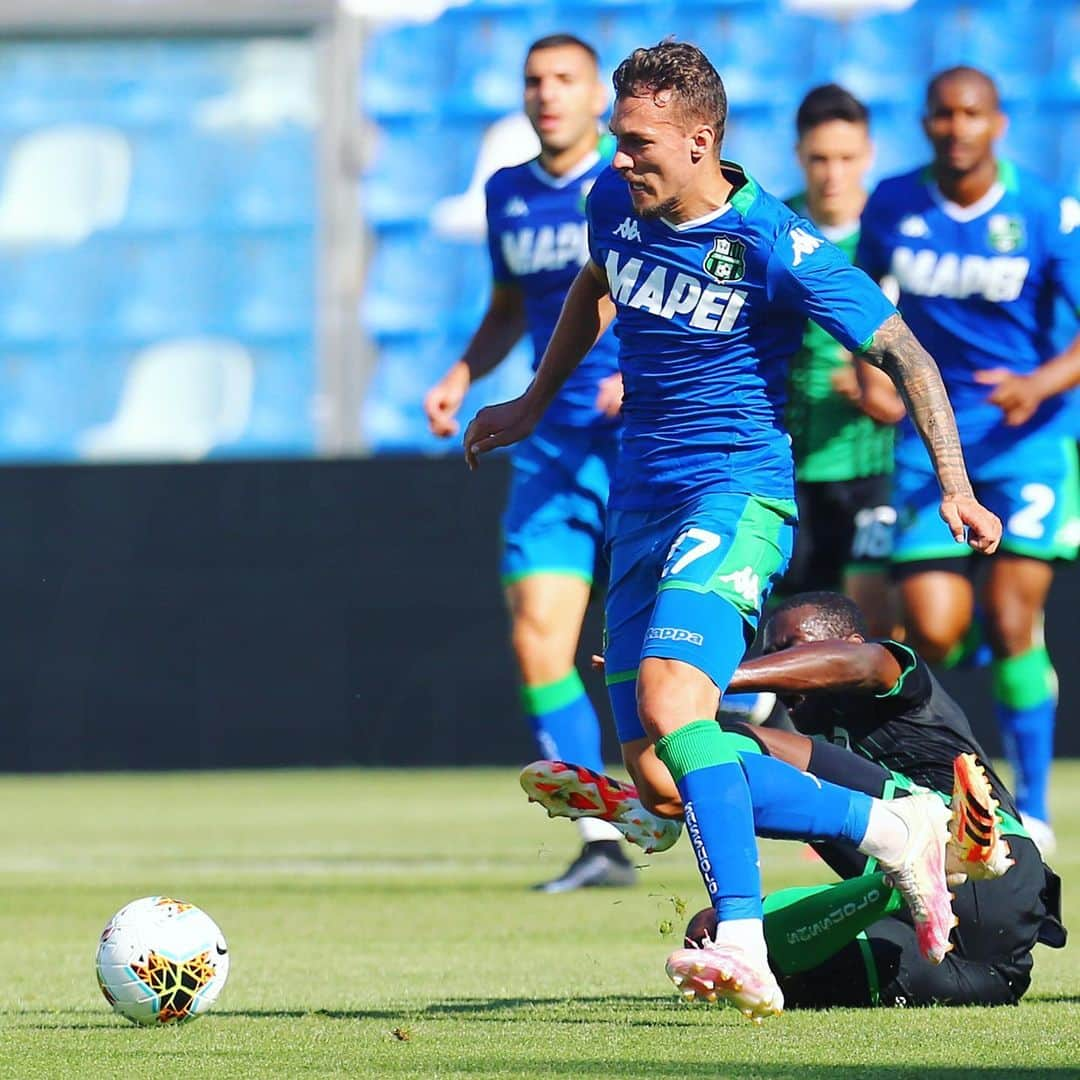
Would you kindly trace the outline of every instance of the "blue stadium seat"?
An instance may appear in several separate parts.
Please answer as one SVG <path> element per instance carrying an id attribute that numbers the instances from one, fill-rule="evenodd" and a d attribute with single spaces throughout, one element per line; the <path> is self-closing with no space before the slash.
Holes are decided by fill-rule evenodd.
<path id="1" fill-rule="evenodd" d="M 382 343 L 376 368 L 362 407 L 361 426 L 363 436 L 376 452 L 421 452 L 435 454 L 458 453 L 461 445 L 457 439 L 440 440 L 429 432 L 422 407 L 424 392 L 461 354 L 468 338 L 428 331 L 391 338 Z M 465 422 L 483 405 L 513 397 L 522 391 L 530 378 L 531 351 L 527 343 L 520 343 L 497 369 L 471 388 L 459 413 Z"/>
<path id="2" fill-rule="evenodd" d="M 128 205 L 122 226 L 137 229 L 154 229 L 196 226 L 208 222 L 218 213 L 217 192 L 220 163 L 214 144 L 184 128 L 171 127 L 129 133 L 129 144 L 132 150 L 132 166 Z"/>
<path id="3" fill-rule="evenodd" d="M 119 375 L 118 365 L 108 356 L 83 346 L 7 350 L 0 374 L 0 459 L 12 462 L 61 460 L 74 456 L 77 432 L 107 416 L 115 394 Z"/>
<path id="4" fill-rule="evenodd" d="M 765 189 L 780 198 L 785 198 L 801 189 L 802 179 L 794 151 L 795 140 L 794 111 L 789 108 L 762 107 L 750 109 L 733 109 L 730 116 L 724 150 L 724 155 L 743 165 Z"/>
<path id="5" fill-rule="evenodd" d="M 1080 103 L 1080 5 L 1070 2 L 1056 10 L 1052 23 L 1051 65 L 1042 82 L 1042 97 L 1072 104 Z"/>
<path id="6" fill-rule="evenodd" d="M 433 118 L 422 118 L 410 121 L 393 123 L 383 127 L 374 144 L 372 158 L 365 172 L 361 185 L 362 210 L 368 220 L 377 225 L 394 225 L 426 221 L 435 202 L 442 197 L 463 192 L 468 186 L 483 130 L 482 125 L 465 121 L 439 121 Z"/>
<path id="7" fill-rule="evenodd" d="M 665 24 L 664 13 L 667 5 L 655 4 L 634 6 L 599 3 L 590 8 L 583 8 L 577 4 L 559 6 L 557 11 L 564 25 L 573 28 L 573 32 L 598 50 L 604 79 L 608 86 L 607 78 L 617 65 L 636 48 L 653 44 L 663 35 L 658 28 Z"/>
<path id="8" fill-rule="evenodd" d="M 423 229 L 401 228 L 380 232 L 369 268 L 364 292 L 363 311 L 364 325 L 370 333 L 380 336 L 414 332 L 422 328 L 442 325 L 441 320 L 451 315 L 455 266 L 444 257 L 446 248 Z"/>
<path id="9" fill-rule="evenodd" d="M 84 339 L 95 328 L 95 314 L 101 306 L 102 267 L 96 262 L 94 245 L 81 245 L 73 248 L 57 248 L 7 249 L 0 264 L 0 339 L 7 347 L 51 343 L 74 343 Z"/>
<path id="10" fill-rule="evenodd" d="M 313 236 L 309 230 L 293 228 L 259 232 L 247 231 L 223 234 L 216 247 L 219 263 L 216 294 L 218 310 L 214 321 L 229 335 L 245 340 L 252 338 L 269 338 L 306 332 L 316 323 L 315 298 L 316 264 Z"/>
<path id="11" fill-rule="evenodd" d="M 315 134 L 311 129 L 288 124 L 247 138 L 241 135 L 221 136 L 212 141 L 219 158 L 220 185 L 215 210 L 215 219 L 222 224 L 241 224 L 257 227 L 313 224 L 316 215 Z"/>
<path id="12" fill-rule="evenodd" d="M 921 5 L 904 12 L 832 23 L 819 23 L 816 35 L 816 82 L 836 81 L 867 103 L 914 104 L 920 100 L 926 79 L 926 17 Z"/>
<path id="13" fill-rule="evenodd" d="M 492 10 L 474 9 L 471 4 L 449 9 L 443 16 L 449 44 L 446 61 L 442 108 L 451 115 L 496 117 L 520 108 L 523 84 L 522 73 L 527 47 L 536 39 L 559 28 L 551 20 L 551 12 L 525 7 Z"/>
<path id="14" fill-rule="evenodd" d="M 698 41 L 714 61 L 725 83 L 729 100 L 734 107 L 762 104 L 789 104 L 794 96 L 793 82 L 804 78 L 813 57 L 815 21 L 788 13 L 779 18 L 772 8 L 740 7 L 721 9 L 716 17 L 720 20 L 716 30 L 719 35 L 714 44 L 711 30 L 707 40 Z"/>
<path id="15" fill-rule="evenodd" d="M 140 239 L 118 239 L 112 257 L 103 269 L 115 294 L 110 305 L 101 314 L 101 329 L 118 342 L 146 343 L 169 337 L 196 336 L 220 330 L 215 324 L 217 281 L 220 264 L 213 238 L 179 231 Z"/>
<path id="16" fill-rule="evenodd" d="M 445 19 L 426 24 L 408 24 L 375 31 L 366 46 L 361 75 L 359 106 L 371 116 L 380 119 L 421 114 L 435 110 L 446 78 L 446 67 L 449 42 L 445 33 Z"/>
<path id="17" fill-rule="evenodd" d="M 364 303 L 364 322 L 369 332 L 378 336 L 401 334 L 432 326 L 469 332 L 475 327 L 487 303 L 490 277 L 485 248 L 474 244 L 445 243 L 423 229 L 393 229 L 380 234 L 366 283 Z"/>
<path id="18" fill-rule="evenodd" d="M 211 455 L 214 459 L 261 453 L 279 455 L 309 455 L 316 450 L 315 414 L 317 379 L 313 339 L 310 334 L 292 336 L 272 345 L 259 345 L 251 349 L 254 360 L 254 387 L 249 420 L 239 439 L 215 448 Z"/>
<path id="19" fill-rule="evenodd" d="M 921 108 L 912 104 L 892 105 L 878 104 L 871 108 L 871 132 L 875 147 L 875 155 L 871 175 L 874 181 L 913 170 L 927 163 L 931 156 L 931 150 L 921 126 Z"/>
<path id="20" fill-rule="evenodd" d="M 1047 70 L 1057 14 L 1043 4 L 1022 0 L 979 0 L 979 3 L 967 3 L 936 16 L 930 24 L 935 71 L 962 64 L 980 67 L 995 79 L 1004 97 L 1015 100 L 1030 100 L 1037 95 L 1036 89 L 1043 74 Z"/>

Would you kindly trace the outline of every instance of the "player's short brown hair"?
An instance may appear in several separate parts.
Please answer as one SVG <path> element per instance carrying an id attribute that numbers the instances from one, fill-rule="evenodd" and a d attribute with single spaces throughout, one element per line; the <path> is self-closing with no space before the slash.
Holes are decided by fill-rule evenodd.
<path id="1" fill-rule="evenodd" d="M 716 127 L 718 151 L 725 132 L 727 113 L 727 96 L 720 76 L 703 52 L 692 44 L 668 39 L 648 48 L 638 48 L 619 64 L 612 77 L 616 99 L 654 96 L 661 91 L 673 91 L 682 115 L 686 120 L 706 123 Z"/>
<path id="2" fill-rule="evenodd" d="M 599 66 L 599 58 L 597 52 L 593 46 L 575 35 L 568 33 L 553 33 L 533 41 L 526 52 L 526 60 L 535 52 L 558 47 L 576 47 L 585 52 L 590 59 L 594 66 Z"/>

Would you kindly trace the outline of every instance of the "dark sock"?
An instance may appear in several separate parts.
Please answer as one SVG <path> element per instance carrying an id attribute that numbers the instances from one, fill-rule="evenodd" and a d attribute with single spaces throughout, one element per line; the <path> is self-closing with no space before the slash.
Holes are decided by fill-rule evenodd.
<path id="1" fill-rule="evenodd" d="M 890 777 L 889 771 L 877 764 L 861 757 L 849 750 L 831 744 L 819 739 L 813 739 L 807 771 L 821 779 L 879 798 L 883 796 L 886 782 Z"/>

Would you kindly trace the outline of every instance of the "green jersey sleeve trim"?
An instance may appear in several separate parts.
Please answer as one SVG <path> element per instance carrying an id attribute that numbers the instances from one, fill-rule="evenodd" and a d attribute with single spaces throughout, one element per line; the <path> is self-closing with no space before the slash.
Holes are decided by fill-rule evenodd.
<path id="1" fill-rule="evenodd" d="M 887 691 L 875 695 L 875 697 L 881 699 L 895 696 L 900 693 L 907 677 L 917 667 L 918 657 L 909 646 L 891 639 L 886 639 L 878 644 L 898 647 L 908 654 L 909 659 L 903 668 L 894 686 Z M 895 652 L 891 648 L 890 650 L 895 657 Z"/>

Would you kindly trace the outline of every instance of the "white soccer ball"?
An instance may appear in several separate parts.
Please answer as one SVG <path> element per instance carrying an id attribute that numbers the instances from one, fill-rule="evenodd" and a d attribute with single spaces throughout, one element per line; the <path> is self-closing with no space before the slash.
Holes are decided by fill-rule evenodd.
<path id="1" fill-rule="evenodd" d="M 150 1025 L 189 1021 L 208 1011 L 221 993 L 229 972 L 229 957 L 224 937 L 215 922 L 197 906 L 173 898 L 157 896 L 133 900 L 113 916 L 103 930 L 97 949 L 96 968 L 99 987 L 114 1010 L 136 1024 Z"/>

